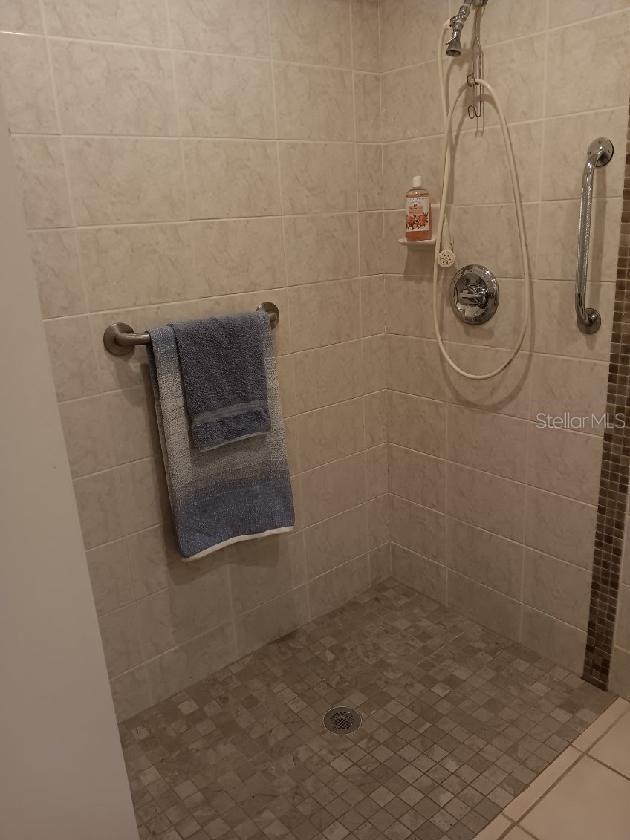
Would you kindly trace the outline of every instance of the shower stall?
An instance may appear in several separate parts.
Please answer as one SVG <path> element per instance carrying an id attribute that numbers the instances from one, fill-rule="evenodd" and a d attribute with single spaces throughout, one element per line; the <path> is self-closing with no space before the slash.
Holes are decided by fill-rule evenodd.
<path id="1" fill-rule="evenodd" d="M 90 578 L 140 837 L 167 840 L 278 838 L 473 840 L 620 695 L 630 699 L 630 559 L 624 563 L 628 477 L 630 214 L 627 168 L 630 12 L 627 0 L 588 4 L 567 0 L 152 0 L 0 0 L 0 82 Z M 232 545 L 202 560 L 184 563 L 174 543 L 146 358 L 147 330 L 173 322 L 251 310 L 273 301 L 274 339 L 297 522 L 290 533 Z M 405 194 L 418 173 L 433 202 L 434 240 L 405 243 Z"/>

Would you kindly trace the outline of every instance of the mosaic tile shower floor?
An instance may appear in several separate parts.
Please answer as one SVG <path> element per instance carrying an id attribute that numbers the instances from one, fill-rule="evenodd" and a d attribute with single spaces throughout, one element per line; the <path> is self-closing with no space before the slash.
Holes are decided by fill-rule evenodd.
<path id="1" fill-rule="evenodd" d="M 558 666 L 389 579 L 338 610 L 273 643 L 122 724 L 120 730 L 141 837 L 165 840 L 269 840 L 277 838 L 359 840 L 419 838 L 423 840 L 471 840 L 614 699 Z M 347 734 L 328 733 L 321 722 L 325 711 L 338 704 L 356 708 L 364 718 L 360 730 Z"/>

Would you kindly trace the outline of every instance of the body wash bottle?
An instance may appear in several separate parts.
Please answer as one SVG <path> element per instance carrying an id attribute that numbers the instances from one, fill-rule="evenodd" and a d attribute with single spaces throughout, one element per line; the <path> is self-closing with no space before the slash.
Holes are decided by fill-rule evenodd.
<path id="1" fill-rule="evenodd" d="M 432 226 L 430 197 L 428 192 L 422 188 L 422 177 L 418 175 L 412 178 L 412 188 L 406 193 L 406 240 L 411 241 L 423 241 L 432 239 Z"/>

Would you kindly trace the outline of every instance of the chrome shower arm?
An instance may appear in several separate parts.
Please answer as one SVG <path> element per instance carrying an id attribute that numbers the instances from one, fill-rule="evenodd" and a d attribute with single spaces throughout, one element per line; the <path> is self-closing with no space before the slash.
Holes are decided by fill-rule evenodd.
<path id="1" fill-rule="evenodd" d="M 606 166 L 613 157 L 614 149 L 612 142 L 608 138 L 599 137 L 590 144 L 582 177 L 582 187 L 579 216 L 578 232 L 575 304 L 578 328 L 587 335 L 597 332 L 601 325 L 601 317 L 597 309 L 586 307 L 586 291 L 588 275 L 591 229 L 594 172 L 596 168 Z"/>

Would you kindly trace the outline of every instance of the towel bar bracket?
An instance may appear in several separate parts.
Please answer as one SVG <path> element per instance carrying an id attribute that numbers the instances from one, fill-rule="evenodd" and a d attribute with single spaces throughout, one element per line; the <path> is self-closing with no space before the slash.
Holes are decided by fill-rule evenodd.
<path id="1" fill-rule="evenodd" d="M 110 354 L 118 356 L 125 356 L 133 353 L 135 346 L 142 345 L 146 346 L 151 343 L 149 332 L 135 333 L 132 327 L 124 322 L 115 322 L 107 327 L 104 332 L 103 341 L 105 348 Z M 271 328 L 275 329 L 279 322 L 280 313 L 278 308 L 273 302 L 265 301 L 256 308 L 268 314 Z"/>

